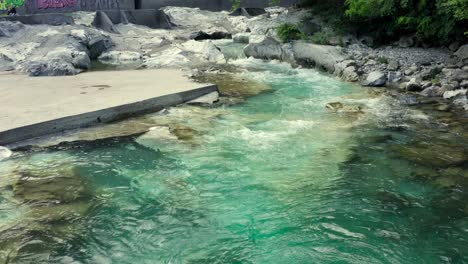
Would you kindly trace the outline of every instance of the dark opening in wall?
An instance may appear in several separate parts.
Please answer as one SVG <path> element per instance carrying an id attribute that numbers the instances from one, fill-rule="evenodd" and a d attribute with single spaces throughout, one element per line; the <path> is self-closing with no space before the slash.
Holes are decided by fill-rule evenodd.
<path id="1" fill-rule="evenodd" d="M 142 7 L 142 0 L 134 0 L 135 2 L 135 9 L 141 9 Z"/>

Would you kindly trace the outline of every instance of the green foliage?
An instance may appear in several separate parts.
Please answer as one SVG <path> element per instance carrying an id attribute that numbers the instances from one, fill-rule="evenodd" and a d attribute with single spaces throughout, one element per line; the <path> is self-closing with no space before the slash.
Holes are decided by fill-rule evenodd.
<path id="1" fill-rule="evenodd" d="M 352 20 L 362 28 L 366 25 L 369 25 L 369 32 L 375 32 L 384 28 L 386 29 L 385 34 L 375 36 L 379 39 L 397 37 L 403 34 L 416 34 L 419 40 L 437 44 L 446 44 L 453 40 L 463 38 L 463 33 L 466 31 L 468 23 L 468 0 L 346 0 L 345 4 L 347 8 L 345 14 Z"/>
<path id="2" fill-rule="evenodd" d="M 312 35 L 314 36 L 311 37 L 311 41 L 314 43 L 322 45 L 326 45 L 330 44 L 329 41 L 330 35 L 328 33 L 324 32 L 318 32 Z"/>
<path id="3" fill-rule="evenodd" d="M 415 34 L 419 40 L 431 44 L 447 44 L 454 41 L 458 41 L 465 42 L 467 38 L 468 26 L 468 0 L 298 0 L 300 7 L 312 7 L 314 14 L 320 16 L 324 22 L 332 26 L 335 32 L 342 33 L 349 32 L 361 35 L 368 35 L 373 37 L 377 43 L 388 43 L 397 40 L 401 35 Z"/>
<path id="4" fill-rule="evenodd" d="M 233 11 L 240 7 L 241 5 L 241 0 L 231 0 L 232 4 L 232 6 L 231 10 Z"/>
<path id="5" fill-rule="evenodd" d="M 388 64 L 389 62 L 388 58 L 384 57 L 379 57 L 377 58 L 377 62 L 379 62 L 381 64 Z"/>
<path id="6" fill-rule="evenodd" d="M 288 42 L 292 40 L 295 40 L 303 38 L 303 33 L 299 30 L 298 26 L 293 24 L 286 23 L 281 25 L 277 28 L 277 33 L 280 39 L 284 42 Z"/>

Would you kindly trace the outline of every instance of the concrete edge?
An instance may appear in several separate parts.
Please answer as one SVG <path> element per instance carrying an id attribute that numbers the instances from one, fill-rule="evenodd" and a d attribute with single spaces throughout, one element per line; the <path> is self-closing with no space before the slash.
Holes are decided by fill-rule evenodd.
<path id="1" fill-rule="evenodd" d="M 34 138 L 62 132 L 68 130 L 89 127 L 95 125 L 124 119 L 130 117 L 155 112 L 161 110 L 166 107 L 177 105 L 195 99 L 211 92 L 218 91 L 217 85 L 211 85 L 195 89 L 148 99 L 132 103 L 121 105 L 86 113 L 70 116 L 26 126 L 16 128 L 0 132 L 0 145 L 7 145 Z"/>

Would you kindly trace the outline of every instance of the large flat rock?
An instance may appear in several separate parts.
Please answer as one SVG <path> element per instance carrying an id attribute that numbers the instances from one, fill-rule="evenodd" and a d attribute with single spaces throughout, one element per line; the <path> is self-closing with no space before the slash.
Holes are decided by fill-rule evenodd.
<path id="1" fill-rule="evenodd" d="M 0 74 L 0 145 L 5 145 L 19 141 L 71 129 L 89 126 L 121 119 L 134 115 L 157 111 L 163 108 L 192 100 L 206 94 L 217 90 L 216 85 L 195 83 L 178 70 L 158 69 L 156 70 L 112 71 L 90 72 L 74 76 L 54 77 L 29 77 L 24 75 L 6 74 Z"/>

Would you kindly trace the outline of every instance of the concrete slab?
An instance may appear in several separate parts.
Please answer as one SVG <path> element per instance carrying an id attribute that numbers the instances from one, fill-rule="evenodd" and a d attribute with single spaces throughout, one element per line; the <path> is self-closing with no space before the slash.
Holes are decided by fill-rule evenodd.
<path id="1" fill-rule="evenodd" d="M 194 83 L 179 70 L 158 69 L 154 70 L 113 71 L 89 72 L 74 76 L 54 77 L 31 77 L 23 75 L 5 74 L 0 74 L 0 145 L 5 145 L 19 141 L 45 135 L 117 120 L 131 116 L 160 110 L 166 107 L 186 102 L 217 90 L 217 85 Z"/>

